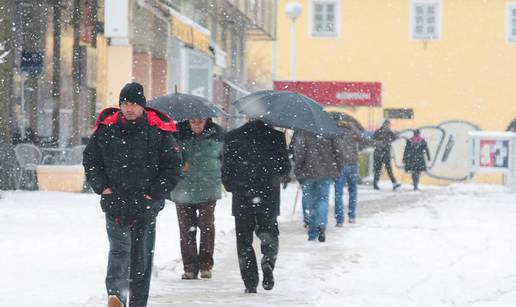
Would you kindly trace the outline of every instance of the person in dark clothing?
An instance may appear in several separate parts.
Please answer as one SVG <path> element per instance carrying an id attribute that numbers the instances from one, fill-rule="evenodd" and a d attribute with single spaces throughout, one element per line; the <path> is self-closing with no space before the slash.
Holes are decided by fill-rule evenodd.
<path id="1" fill-rule="evenodd" d="M 183 172 L 177 185 L 171 194 L 171 198 L 176 204 L 181 240 L 181 250 L 184 272 L 181 279 L 196 279 L 200 270 L 200 277 L 204 279 L 210 279 L 212 275 L 214 244 L 215 235 L 214 214 L 216 201 L 221 198 L 221 175 L 222 153 L 225 132 L 223 128 L 216 124 L 210 119 L 194 119 L 186 122 L 176 134 L 176 138 L 181 148 L 183 160 Z M 197 249 L 197 227 L 201 231 L 199 251 Z"/>
<path id="2" fill-rule="evenodd" d="M 414 130 L 414 136 L 407 141 L 403 157 L 404 168 L 406 172 L 411 173 L 414 190 L 418 190 L 419 179 L 421 172 L 426 171 L 427 167 L 426 168 L 425 153 L 429 163 L 431 160 L 429 149 L 426 140 L 422 138 L 418 129 Z"/>
<path id="3" fill-rule="evenodd" d="M 245 293 L 256 293 L 256 289 L 259 279 L 255 252 L 252 245 L 254 231 L 261 241 L 261 249 L 263 256 L 261 263 L 263 275 L 262 286 L 267 290 L 273 289 L 274 283 L 273 272 L 278 252 L 278 240 L 279 232 L 277 220 L 280 210 L 280 185 L 282 177 L 288 176 L 290 169 L 290 163 L 284 134 L 258 120 L 254 120 L 226 134 L 223 154 L 222 181 L 227 191 L 232 192 L 232 213 L 235 218 L 235 229 L 237 236 L 237 250 L 242 280 L 246 288 Z"/>
<path id="4" fill-rule="evenodd" d="M 344 219 L 343 188 L 347 185 L 349 197 L 348 206 L 348 211 L 349 223 L 355 223 L 356 219 L 357 196 L 358 192 L 358 163 L 359 151 L 367 147 L 376 145 L 373 140 L 364 136 L 352 123 L 338 120 L 337 124 L 342 130 L 341 134 L 335 138 L 338 150 L 338 153 L 341 157 L 343 166 L 338 177 L 335 181 L 335 211 L 336 227 L 343 227 Z"/>
<path id="5" fill-rule="evenodd" d="M 308 223 L 308 240 L 313 241 L 317 239 L 321 242 L 325 242 L 328 216 L 329 197 L 330 185 L 338 177 L 343 165 L 342 162 L 342 156 L 339 154 L 335 138 L 327 138 L 320 135 L 316 135 L 308 133 L 301 133 L 294 141 L 295 170 L 295 174 L 302 188 L 303 198 L 302 203 L 304 206 L 303 210 L 305 213 L 304 217 Z"/>
<path id="6" fill-rule="evenodd" d="M 103 110 L 97 120 L 96 129 L 84 151 L 83 162 L 87 181 L 95 192 L 101 195 L 101 205 L 106 217 L 106 226 L 110 247 L 106 280 L 105 280 L 108 296 L 108 306 L 124 306 L 129 300 L 129 307 L 146 306 L 148 298 L 154 249 L 156 217 L 164 205 L 164 199 L 176 185 L 181 169 L 181 159 L 180 150 L 172 134 L 176 129 L 173 121 L 167 116 L 155 110 L 145 108 L 146 102 L 142 86 L 137 83 L 129 83 L 121 90 L 119 102 L 120 108 L 110 108 Z"/>
<path id="7" fill-rule="evenodd" d="M 375 190 L 379 190 L 378 182 L 379 182 L 382 166 L 385 166 L 389 177 L 393 185 L 393 190 L 395 190 L 401 186 L 401 184 L 397 183 L 392 171 L 391 160 L 391 143 L 398 137 L 391 129 L 391 123 L 389 120 L 385 120 L 381 127 L 373 133 L 373 138 L 376 142 L 373 157 L 374 161 L 373 168 L 374 176 L 373 187 Z"/>

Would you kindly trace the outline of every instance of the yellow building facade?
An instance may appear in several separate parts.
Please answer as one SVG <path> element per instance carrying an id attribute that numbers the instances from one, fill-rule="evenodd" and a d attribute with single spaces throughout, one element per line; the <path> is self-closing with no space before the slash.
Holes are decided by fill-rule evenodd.
<path id="1" fill-rule="evenodd" d="M 382 108 L 357 107 L 345 109 L 370 127 L 378 125 L 383 119 L 383 108 L 414 108 L 414 119 L 393 120 L 394 127 L 399 129 L 438 123 L 445 120 L 465 120 L 477 124 L 484 130 L 504 130 L 511 120 L 516 117 L 516 43 L 507 41 L 508 11 L 511 3 L 516 5 L 516 1 L 453 0 L 431 1 L 390 0 L 383 1 L 371 0 L 350 0 L 328 1 L 304 0 L 299 2 L 304 10 L 296 22 L 297 41 L 296 52 L 296 80 L 318 81 L 382 82 Z M 288 1 L 283 0 L 278 2 L 277 80 L 290 80 L 291 20 L 283 11 Z M 437 29 L 439 34 L 437 39 L 417 39 L 412 36 L 413 12 L 416 3 L 438 3 Z M 335 36 L 314 36 L 312 32 L 315 4 L 335 3 Z"/>
<path id="2" fill-rule="evenodd" d="M 258 49 L 270 50 L 271 75 L 277 81 L 292 81 L 290 64 L 291 54 L 295 52 L 295 81 L 381 82 L 381 106 L 372 107 L 326 106 L 329 111 L 343 111 L 354 116 L 369 129 L 376 129 L 383 122 L 385 109 L 413 109 L 412 119 L 392 119 L 393 129 L 400 130 L 429 125 L 437 125 L 443 121 L 456 120 L 471 122 L 483 130 L 503 131 L 516 116 L 516 1 L 494 0 L 296 0 L 302 6 L 302 12 L 295 22 L 296 44 L 293 51 L 291 41 L 292 19 L 285 14 L 285 6 L 292 0 L 279 0 L 278 5 L 277 41 L 275 46 L 254 46 Z M 249 68 L 254 62 L 263 63 L 264 59 L 251 58 Z M 248 54 L 257 54 L 253 48 Z"/>

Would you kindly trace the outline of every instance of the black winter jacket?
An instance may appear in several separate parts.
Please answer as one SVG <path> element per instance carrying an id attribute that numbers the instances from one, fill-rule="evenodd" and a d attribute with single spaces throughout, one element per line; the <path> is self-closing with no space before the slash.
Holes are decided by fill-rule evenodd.
<path id="1" fill-rule="evenodd" d="M 390 154 L 391 147 L 391 143 L 395 140 L 397 139 L 398 135 L 395 133 L 390 129 L 382 126 L 382 127 L 375 131 L 372 138 L 376 141 L 375 146 L 375 152 L 380 153 L 388 153 Z"/>
<path id="2" fill-rule="evenodd" d="M 406 145 L 404 152 L 403 158 L 404 168 L 406 172 L 410 172 L 414 171 L 419 172 L 426 171 L 427 169 L 425 158 L 425 154 L 429 161 L 431 159 L 427 142 L 423 138 L 419 137 L 419 138 L 414 137 L 409 140 L 407 140 Z"/>
<path id="3" fill-rule="evenodd" d="M 164 207 L 164 199 L 176 185 L 181 169 L 181 160 L 180 149 L 172 134 L 175 130 L 175 125 L 169 117 L 155 110 L 147 109 L 144 118 L 132 123 L 125 120 L 118 108 L 109 108 L 101 112 L 97 122 L 97 127 L 84 152 L 83 163 L 86 174 L 86 179 L 96 193 L 100 194 L 107 188 L 111 188 L 114 194 L 102 195 L 101 200 L 102 209 L 109 215 L 133 218 L 149 217 L 157 214 Z M 144 198 L 145 194 L 151 196 L 152 200 Z"/>
<path id="4" fill-rule="evenodd" d="M 275 216 L 279 215 L 280 199 L 280 186 L 281 178 L 288 175 L 290 171 L 290 163 L 284 134 L 266 125 L 261 121 L 252 121 L 239 128 L 229 132 L 226 136 L 223 153 L 222 181 L 227 191 L 233 192 L 232 210 L 233 215 L 266 214 Z"/>

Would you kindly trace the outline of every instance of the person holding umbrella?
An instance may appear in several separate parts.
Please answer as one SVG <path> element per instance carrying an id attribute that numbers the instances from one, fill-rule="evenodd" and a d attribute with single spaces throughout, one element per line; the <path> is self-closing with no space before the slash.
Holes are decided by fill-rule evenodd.
<path id="1" fill-rule="evenodd" d="M 149 106 L 165 113 L 179 123 L 179 131 L 175 135 L 180 145 L 184 160 L 183 171 L 177 186 L 170 195 L 171 199 L 176 203 L 177 214 L 179 223 L 181 242 L 181 251 L 184 269 L 183 279 L 197 279 L 200 271 L 200 277 L 204 279 L 210 279 L 212 275 L 215 230 L 214 223 L 214 213 L 216 201 L 221 198 L 221 164 L 223 141 L 225 133 L 224 129 L 212 121 L 212 117 L 223 117 L 229 115 L 220 108 L 206 98 L 194 95 L 179 93 L 174 93 L 158 97 L 149 102 Z M 198 227 L 201 232 L 199 250 L 197 248 L 196 235 Z"/>
<path id="2" fill-rule="evenodd" d="M 274 286 L 273 272 L 278 252 L 279 243 L 278 239 L 279 233 L 277 218 L 280 210 L 280 186 L 281 178 L 288 175 L 290 171 L 290 163 L 284 134 L 276 130 L 269 125 L 260 120 L 252 120 L 241 127 L 230 132 L 226 135 L 223 154 L 222 181 L 227 191 L 232 193 L 232 213 L 235 218 L 235 230 L 237 237 L 237 250 L 241 275 L 245 288 L 245 293 L 256 293 L 259 280 L 256 256 L 253 247 L 253 231 L 261 241 L 261 250 L 263 254 L 261 261 L 263 276 L 262 285 L 265 290 L 271 290 Z"/>
<path id="3" fill-rule="evenodd" d="M 171 194 L 171 200 L 176 203 L 177 214 L 180 232 L 180 243 L 184 272 L 181 279 L 197 279 L 200 271 L 200 277 L 204 279 L 210 279 L 212 274 L 215 232 L 214 213 L 216 201 L 221 198 L 221 175 L 222 153 L 225 132 L 224 129 L 209 119 L 191 119 L 180 124 L 180 129 L 176 134 L 176 138 L 181 148 L 184 166 L 177 185 Z M 200 231 L 200 242 L 198 251 L 196 237 L 198 227 Z"/>
<path id="4" fill-rule="evenodd" d="M 272 128 L 273 126 L 328 135 L 337 135 L 338 129 L 334 120 L 313 100 L 303 95 L 287 91 L 272 91 L 268 90 L 253 93 L 239 99 L 233 103 L 237 110 L 253 119 L 242 127 L 228 133 L 225 143 L 222 181 L 227 191 L 233 192 L 232 208 L 236 226 L 237 238 L 237 249 L 241 274 L 247 293 L 255 293 L 258 282 L 258 273 L 255 254 L 252 244 L 254 230 L 260 239 L 264 256 L 261 262 L 263 274 L 263 286 L 267 291 L 274 287 L 273 271 L 278 251 L 278 237 L 279 233 L 277 221 L 280 205 L 280 181 L 289 175 L 291 168 L 284 134 Z"/>

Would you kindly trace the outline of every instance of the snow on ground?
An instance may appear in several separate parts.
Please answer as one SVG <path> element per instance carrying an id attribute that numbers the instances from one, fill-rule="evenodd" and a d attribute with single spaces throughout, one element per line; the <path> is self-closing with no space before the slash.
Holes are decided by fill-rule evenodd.
<path id="1" fill-rule="evenodd" d="M 458 184 L 447 187 L 426 187 L 420 192 L 413 192 L 407 186 L 396 192 L 385 182 L 380 192 L 361 187 L 359 194 L 359 214 L 356 225 L 346 224 L 344 228 L 335 228 L 331 209 L 326 243 L 308 242 L 301 220 L 299 204 L 293 217 L 293 205 L 297 187 L 293 185 L 283 192 L 282 215 L 280 219 L 280 251 L 275 272 L 276 286 L 271 292 L 258 289 L 258 295 L 244 295 L 239 273 L 235 247 L 233 219 L 230 215 L 230 194 L 218 203 L 216 211 L 216 243 L 214 276 L 212 280 L 182 281 L 177 221 L 174 205 L 169 202 L 158 218 L 155 263 L 149 306 L 348 306 L 366 307 L 389 306 L 434 306 L 503 307 L 516 306 L 516 196 L 497 186 Z M 0 200 L 0 306 L 104 306 L 106 299 L 104 281 L 108 247 L 103 216 L 96 195 L 41 192 L 2 192 Z"/>

